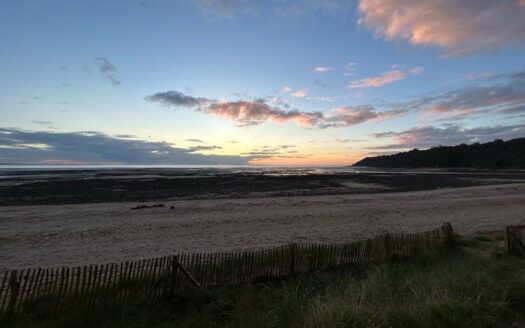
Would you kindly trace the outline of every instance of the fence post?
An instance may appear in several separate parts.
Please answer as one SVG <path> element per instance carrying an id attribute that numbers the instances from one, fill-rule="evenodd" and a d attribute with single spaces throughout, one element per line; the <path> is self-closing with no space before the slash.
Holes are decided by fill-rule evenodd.
<path id="1" fill-rule="evenodd" d="M 393 251 L 392 253 L 391 241 L 391 237 L 389 233 L 388 233 L 384 235 L 385 254 L 385 261 L 387 261 L 391 260 Z"/>
<path id="2" fill-rule="evenodd" d="M 445 243 L 448 247 L 449 246 L 453 245 L 454 241 L 454 235 L 452 226 L 449 222 L 445 222 L 442 227 L 442 230 L 445 236 Z"/>
<path id="3" fill-rule="evenodd" d="M 297 244 L 295 243 L 290 245 L 290 261 L 289 274 L 293 275 L 294 274 L 296 273 L 296 254 Z"/>
<path id="4" fill-rule="evenodd" d="M 177 256 L 173 256 L 173 258 L 171 261 L 171 265 L 170 284 L 170 288 L 169 286 L 170 292 L 174 293 L 177 286 L 177 273 L 179 265 L 179 260 Z"/>
<path id="5" fill-rule="evenodd" d="M 521 234 L 519 229 L 525 226 L 506 226 L 505 240 L 507 244 L 507 250 L 509 254 L 520 255 L 525 255 L 525 246 L 520 237 Z"/>
<path id="6" fill-rule="evenodd" d="M 177 266 L 186 277 L 190 280 L 193 285 L 200 289 L 203 289 L 199 282 L 191 275 L 189 271 L 187 271 L 177 260 L 176 264 Z"/>
<path id="7" fill-rule="evenodd" d="M 510 232 L 510 226 L 506 226 L 505 229 L 505 240 L 508 254 L 512 254 L 513 252 L 512 248 L 512 244 Z"/>
<path id="8" fill-rule="evenodd" d="M 20 284 L 17 278 L 17 270 L 12 270 L 9 282 L 9 287 L 11 291 L 9 302 L 7 308 L 7 312 L 8 316 L 12 314 L 14 314 L 18 296 L 20 287 Z"/>

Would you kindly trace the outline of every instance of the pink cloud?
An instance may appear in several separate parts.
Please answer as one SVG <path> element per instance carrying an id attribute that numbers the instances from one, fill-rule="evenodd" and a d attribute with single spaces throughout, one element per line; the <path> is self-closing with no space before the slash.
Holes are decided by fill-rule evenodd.
<path id="1" fill-rule="evenodd" d="M 391 119 L 408 113 L 405 109 L 395 109 L 378 113 L 372 105 L 345 106 L 337 107 L 325 113 L 317 111 L 311 112 L 296 110 L 288 110 L 285 104 L 281 105 L 270 103 L 263 99 L 256 99 L 231 101 L 192 97 L 177 91 L 165 91 L 146 97 L 147 100 L 175 108 L 184 108 L 211 115 L 222 117 L 235 122 L 240 126 L 250 126 L 262 124 L 266 121 L 281 123 L 291 121 L 301 126 L 307 127 L 328 128 L 346 127 L 370 121 L 379 121 Z"/>
<path id="2" fill-rule="evenodd" d="M 406 77 L 406 73 L 402 71 L 398 70 L 393 70 L 386 72 L 379 76 L 367 78 L 359 80 L 352 81 L 348 86 L 350 88 L 373 88 L 380 87 L 384 85 L 392 83 L 397 81 L 402 80 Z"/>
<path id="3" fill-rule="evenodd" d="M 448 55 L 456 55 L 467 54 L 475 52 L 490 51 L 509 46 L 522 46 L 525 41 L 525 0 L 480 0 L 468 1 L 446 0 L 360 0 L 359 9 L 362 16 L 360 21 L 367 27 L 374 31 L 376 35 L 391 40 L 406 40 L 415 45 L 426 45 L 443 47 Z"/>
<path id="4" fill-rule="evenodd" d="M 294 97 L 301 98 L 308 96 L 308 92 L 306 90 L 302 89 L 300 90 L 298 90 L 290 94 Z"/>
<path id="5" fill-rule="evenodd" d="M 224 102 L 223 101 L 210 104 L 205 108 L 200 110 L 212 115 L 219 116 L 238 122 L 240 126 L 244 126 L 257 125 L 268 120 L 280 123 L 290 120 L 294 121 L 300 125 L 305 126 L 313 126 L 321 117 L 321 113 L 314 113 L 295 111 L 286 111 L 279 108 L 270 106 L 263 101 L 240 101 Z"/>

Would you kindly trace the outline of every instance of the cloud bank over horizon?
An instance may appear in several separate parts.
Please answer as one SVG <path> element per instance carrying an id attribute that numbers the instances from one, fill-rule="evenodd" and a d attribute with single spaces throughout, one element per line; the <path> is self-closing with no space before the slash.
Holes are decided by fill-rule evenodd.
<path id="1" fill-rule="evenodd" d="M 198 146 L 187 148 L 179 148 L 165 142 L 156 142 L 132 139 L 128 139 L 131 135 L 114 137 L 95 131 L 61 132 L 37 131 L 26 131 L 10 128 L 0 128 L 0 163 L 7 164 L 26 164 L 30 163 L 47 164 L 102 164 L 169 165 L 247 165 L 251 157 L 224 155 L 206 155 L 195 153 L 204 150 L 215 149 L 219 146 Z"/>

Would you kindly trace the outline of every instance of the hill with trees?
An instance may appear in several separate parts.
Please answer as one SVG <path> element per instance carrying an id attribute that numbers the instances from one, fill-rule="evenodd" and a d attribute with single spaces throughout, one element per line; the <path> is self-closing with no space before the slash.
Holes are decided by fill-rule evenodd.
<path id="1" fill-rule="evenodd" d="M 381 167 L 386 168 L 455 168 L 487 168 L 491 169 L 514 168 L 525 168 L 525 138 L 519 138 L 506 141 L 500 140 L 495 140 L 491 142 L 481 144 L 477 143 L 469 145 L 463 144 L 452 146 L 439 146 L 424 150 L 414 149 L 410 151 L 395 154 L 364 158 L 353 165 L 354 166 Z"/>

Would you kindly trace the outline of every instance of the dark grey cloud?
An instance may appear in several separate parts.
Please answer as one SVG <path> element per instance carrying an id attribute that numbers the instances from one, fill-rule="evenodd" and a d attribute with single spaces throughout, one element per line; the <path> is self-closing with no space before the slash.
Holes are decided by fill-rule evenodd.
<path id="1" fill-rule="evenodd" d="M 167 106 L 179 107 L 190 108 L 199 108 L 212 100 L 205 98 L 198 98 L 183 94 L 182 92 L 176 91 L 167 91 L 165 92 L 160 92 L 146 97 L 145 99 L 152 102 L 158 102 L 163 104 Z"/>
<path id="2" fill-rule="evenodd" d="M 94 70 L 106 81 L 110 83 L 114 86 L 120 85 L 121 83 L 117 76 L 117 72 L 116 68 L 107 58 L 103 57 L 97 57 L 93 59 L 91 64 L 83 66 L 87 72 L 91 74 Z"/>
<path id="3" fill-rule="evenodd" d="M 239 165 L 248 163 L 250 156 L 204 155 L 195 153 L 196 149 L 177 148 L 167 142 L 154 142 L 113 137 L 96 131 L 63 132 L 27 131 L 11 128 L 0 128 L 0 162 L 13 164 L 32 163 L 52 163 L 56 162 L 77 163 L 106 163 L 129 164 L 200 164 L 205 165 L 222 164 Z"/>
<path id="4" fill-rule="evenodd" d="M 471 128 L 466 128 L 459 125 L 449 124 L 442 127 L 437 127 L 429 126 L 410 129 L 398 132 L 387 132 L 375 133 L 373 136 L 377 138 L 393 138 L 397 143 L 373 147 L 369 149 L 396 149 L 419 148 L 428 148 L 439 145 L 447 146 L 460 144 L 462 143 L 487 142 L 496 139 L 501 139 L 505 140 L 522 137 L 525 137 L 525 124 L 520 124 L 504 126 L 491 126 Z"/>
<path id="5" fill-rule="evenodd" d="M 204 141 L 200 139 L 186 139 L 185 141 L 189 142 L 198 143 L 203 143 Z"/>
<path id="6" fill-rule="evenodd" d="M 405 114 L 407 110 L 400 108 L 379 112 L 372 105 L 342 106 L 325 113 L 318 111 L 310 112 L 281 107 L 274 102 L 270 104 L 266 99 L 252 99 L 229 101 L 219 101 L 208 98 L 199 98 L 186 95 L 178 91 L 167 91 L 157 93 L 144 98 L 149 101 L 156 102 L 175 108 L 186 108 L 211 115 L 222 117 L 230 120 L 243 127 L 257 125 L 270 121 L 281 123 L 288 121 L 292 121 L 301 126 L 307 127 L 328 128 L 346 127 L 370 121 L 388 120 Z"/>

